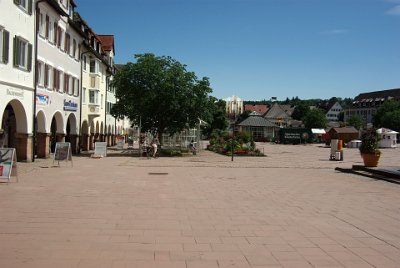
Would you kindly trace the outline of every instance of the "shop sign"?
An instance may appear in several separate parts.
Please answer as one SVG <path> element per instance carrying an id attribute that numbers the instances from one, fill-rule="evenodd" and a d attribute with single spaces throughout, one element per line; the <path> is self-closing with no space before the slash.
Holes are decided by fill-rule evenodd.
<path id="1" fill-rule="evenodd" d="M 38 105 L 42 105 L 46 106 L 49 105 L 49 96 L 47 95 L 41 94 L 37 94 L 36 97 L 36 102 Z"/>
<path id="2" fill-rule="evenodd" d="M 68 164 L 69 160 L 71 162 L 71 166 L 73 165 L 72 160 L 71 144 L 68 142 L 57 142 L 56 144 L 53 162 L 58 161 L 58 165 L 60 165 L 60 161 L 64 161 Z"/>
<path id="3" fill-rule="evenodd" d="M 7 91 L 7 95 L 8 95 L 22 99 L 24 98 L 24 91 L 20 89 L 16 89 L 8 88 Z"/>
<path id="4" fill-rule="evenodd" d="M 70 100 L 68 100 L 64 99 L 64 111 L 77 111 L 78 108 L 78 104 L 77 103 Z"/>
<path id="5" fill-rule="evenodd" d="M 0 179 L 7 179 L 9 183 L 11 176 L 16 175 L 16 155 L 15 148 L 4 148 L 0 149 Z"/>

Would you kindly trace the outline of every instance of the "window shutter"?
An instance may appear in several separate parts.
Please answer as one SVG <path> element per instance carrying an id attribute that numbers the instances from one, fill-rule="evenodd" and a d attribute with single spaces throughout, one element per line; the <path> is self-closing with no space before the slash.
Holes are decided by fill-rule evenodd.
<path id="1" fill-rule="evenodd" d="M 57 83 L 58 71 L 57 69 L 53 69 L 53 90 L 56 91 L 57 87 Z"/>
<path id="2" fill-rule="evenodd" d="M 44 80 L 44 87 L 47 88 L 48 86 L 48 78 L 49 80 L 48 73 L 48 66 L 46 63 L 45 67 Z"/>
<path id="3" fill-rule="evenodd" d="M 49 16 L 47 14 L 46 17 L 46 27 L 45 36 L 47 40 L 49 37 L 50 20 Z"/>
<path id="4" fill-rule="evenodd" d="M 57 38 L 58 34 L 57 30 L 58 32 L 58 27 L 57 23 L 54 23 L 54 30 L 53 28 L 54 32 L 54 43 L 56 46 L 58 41 Z"/>
<path id="5" fill-rule="evenodd" d="M 32 70 L 32 45 L 30 44 L 28 44 L 28 57 L 27 68 L 29 72 Z"/>
<path id="6" fill-rule="evenodd" d="M 68 75 L 66 74 L 64 74 L 64 92 L 67 93 L 68 91 L 68 84 L 69 80 L 68 79 Z"/>
<path id="7" fill-rule="evenodd" d="M 13 61 L 14 67 L 18 67 L 18 63 L 19 47 L 19 41 L 16 35 L 13 40 Z"/>
<path id="8" fill-rule="evenodd" d="M 6 64 L 8 63 L 9 57 L 9 32 L 5 30 L 2 31 L 4 31 L 3 40 L 3 57 L 2 62 Z"/>
<path id="9" fill-rule="evenodd" d="M 28 0 L 28 11 L 29 15 L 32 15 L 32 10 L 33 4 L 32 0 Z"/>

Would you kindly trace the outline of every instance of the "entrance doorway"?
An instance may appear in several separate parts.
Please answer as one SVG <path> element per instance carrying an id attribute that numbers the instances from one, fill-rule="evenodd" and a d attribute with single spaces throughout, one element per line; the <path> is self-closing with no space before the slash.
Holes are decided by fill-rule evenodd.
<path id="1" fill-rule="evenodd" d="M 4 148 L 16 148 L 16 143 L 17 125 L 15 113 L 13 107 L 9 104 L 8 104 L 4 112 L 2 120 L 2 127 L 3 131 L 2 144 Z"/>

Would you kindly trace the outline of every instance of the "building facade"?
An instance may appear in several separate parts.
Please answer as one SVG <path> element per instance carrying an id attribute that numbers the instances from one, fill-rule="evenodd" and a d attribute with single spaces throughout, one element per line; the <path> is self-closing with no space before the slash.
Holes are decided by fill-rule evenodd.
<path id="1" fill-rule="evenodd" d="M 351 106 L 345 110 L 344 114 L 344 118 L 345 122 L 348 122 L 349 118 L 355 115 L 361 116 L 364 120 L 365 125 L 373 124 L 373 118 L 377 110 L 385 101 L 390 100 L 395 100 L 400 101 L 400 89 L 388 89 L 390 90 L 377 91 L 359 94 L 354 100 Z"/>
<path id="2" fill-rule="evenodd" d="M 37 40 L 36 85 L 37 89 L 36 100 L 36 149 L 37 157 L 49 157 L 49 152 L 54 152 L 56 142 L 71 142 L 72 154 L 78 151 L 80 112 L 80 84 L 81 76 L 80 49 L 83 39 L 83 33 L 75 24 L 72 20 L 72 12 L 75 6 L 74 2 L 70 0 L 56 2 L 54 1 L 48 1 L 40 2 L 36 11 L 38 24 L 37 33 Z"/>
<path id="3" fill-rule="evenodd" d="M 74 13 L 74 20 L 79 26 L 85 34 L 85 42 L 83 43 L 81 55 L 82 81 L 82 98 L 81 107 L 82 111 L 81 118 L 81 141 L 80 146 L 83 151 L 92 150 L 94 149 L 94 143 L 97 141 L 106 141 L 107 132 L 106 121 L 106 106 L 107 82 L 107 74 L 112 72 L 103 48 L 101 40 L 98 36 L 87 24 L 78 13 Z"/>
<path id="4" fill-rule="evenodd" d="M 329 107 L 327 113 L 326 112 L 326 117 L 329 122 L 332 121 L 336 122 L 339 121 L 339 116 L 343 109 L 339 102 L 335 102 L 334 104 Z"/>
<path id="5" fill-rule="evenodd" d="M 35 23 L 33 1 L 0 1 L 0 110 L 0 145 L 3 147 L 16 148 L 17 159 L 20 161 L 31 161 L 33 158 L 33 118 L 34 94 L 34 44 L 35 40 L 34 31 Z"/>

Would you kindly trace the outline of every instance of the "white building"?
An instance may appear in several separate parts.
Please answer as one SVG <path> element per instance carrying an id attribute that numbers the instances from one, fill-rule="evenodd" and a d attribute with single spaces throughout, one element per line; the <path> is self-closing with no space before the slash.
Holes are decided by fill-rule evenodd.
<path id="1" fill-rule="evenodd" d="M 102 42 L 98 36 L 81 17 L 78 13 L 74 12 L 74 20 L 84 32 L 86 39 L 82 48 L 81 58 L 82 64 L 82 100 L 81 133 L 82 137 L 80 145 L 83 151 L 90 150 L 94 150 L 94 141 L 106 141 L 109 134 L 106 123 L 106 100 L 107 77 L 111 72 L 111 68 L 104 51 Z"/>
<path id="2" fill-rule="evenodd" d="M 36 107 L 37 137 L 36 141 L 37 145 L 37 157 L 48 157 L 49 153 L 49 148 L 54 151 L 55 143 L 64 141 L 71 142 L 72 152 L 75 153 L 78 149 L 79 124 L 80 120 L 80 82 L 81 78 L 80 49 L 83 38 L 83 32 L 76 26 L 72 20 L 72 14 L 75 4 L 72 0 L 59 0 L 58 2 L 54 1 L 45 1 L 38 4 L 37 14 L 38 24 L 37 53 L 37 84 Z"/>
<path id="3" fill-rule="evenodd" d="M 226 105 L 226 112 L 230 117 L 235 115 L 237 116 L 243 113 L 244 112 L 244 108 L 243 101 L 237 96 L 233 96 L 225 99 Z"/>
<path id="4" fill-rule="evenodd" d="M 382 148 L 397 148 L 397 138 L 398 132 L 385 128 L 381 128 L 377 130 L 377 132 L 380 136 L 379 147 Z"/>
<path id="5" fill-rule="evenodd" d="M 340 114 L 343 110 L 342 106 L 338 103 L 340 102 L 335 102 L 330 108 L 329 106 L 327 113 L 326 112 L 326 117 L 329 122 L 334 121 L 339 121 L 339 116 Z"/>
<path id="6" fill-rule="evenodd" d="M 34 42 L 35 38 L 34 34 L 35 20 L 33 12 L 34 8 L 32 1 L 8 1 L 0 1 L 0 109 L 0 143 L 3 147 L 16 148 L 17 156 L 18 160 L 31 161 L 33 157 L 33 114 L 34 92 L 34 82 L 33 61 L 34 55 Z"/>

